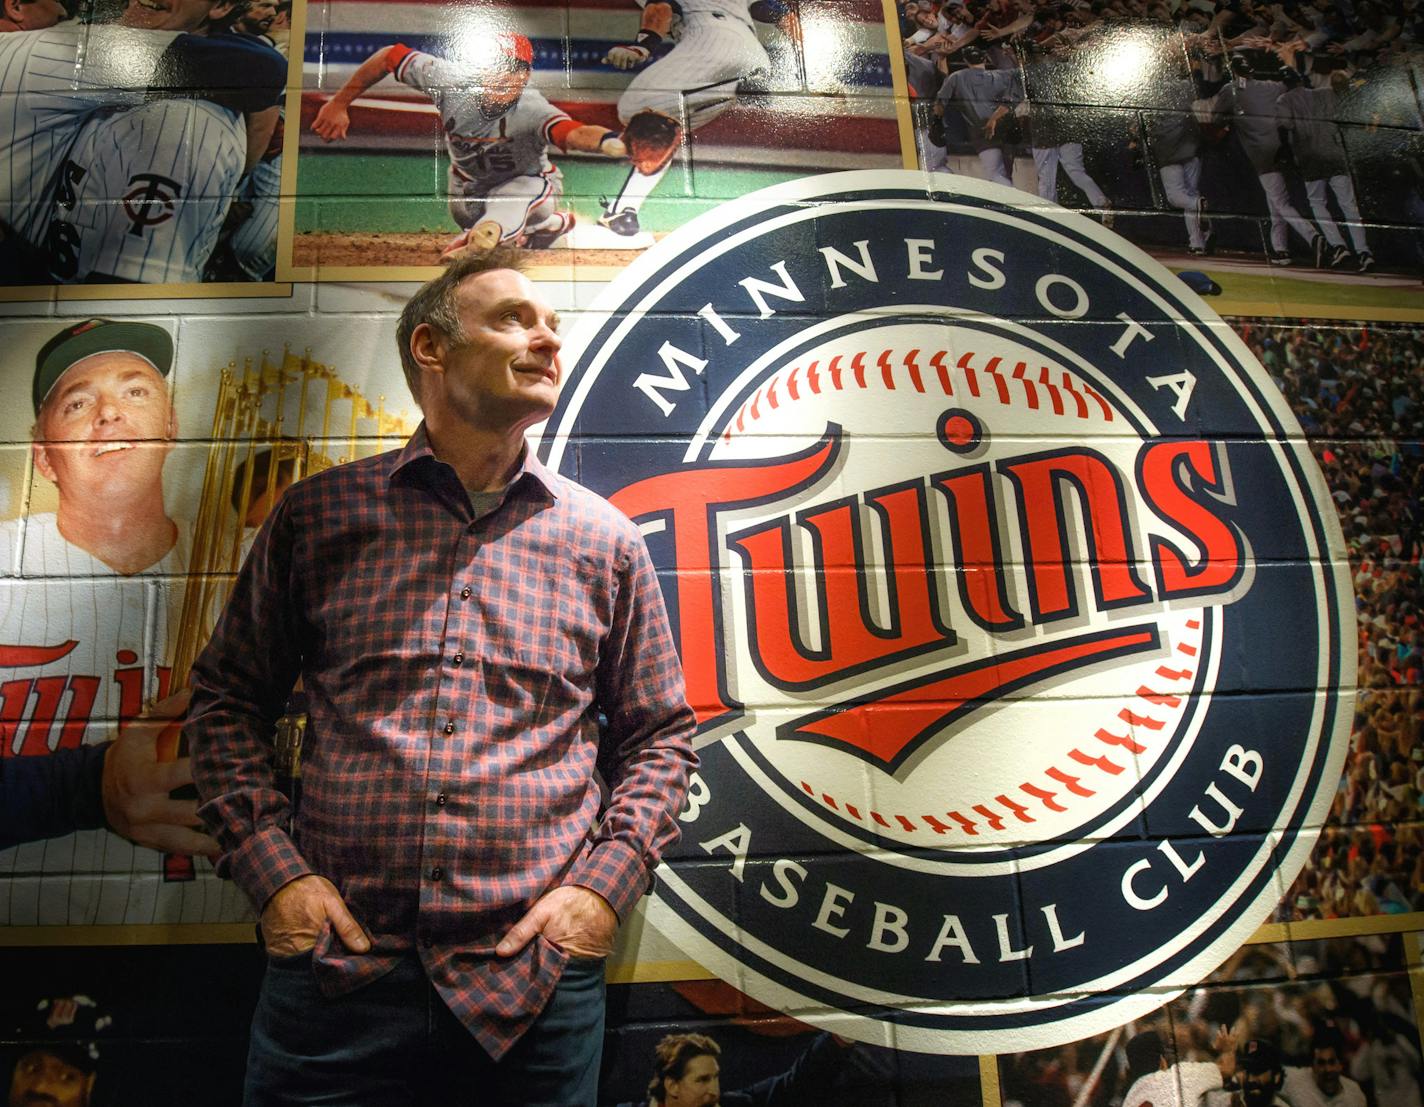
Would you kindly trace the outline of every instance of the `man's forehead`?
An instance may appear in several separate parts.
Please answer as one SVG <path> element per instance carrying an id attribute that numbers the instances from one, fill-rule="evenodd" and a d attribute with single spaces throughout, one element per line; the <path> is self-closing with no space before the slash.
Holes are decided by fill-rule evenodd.
<path id="1" fill-rule="evenodd" d="M 46 403 L 67 393 L 93 384 L 96 380 L 116 376 L 151 376 L 166 389 L 166 382 L 157 367 L 141 355 L 131 351 L 103 351 L 85 357 L 73 363 L 59 377 L 46 398 Z"/>
<path id="2" fill-rule="evenodd" d="M 544 315 L 557 316 L 553 308 L 545 299 L 536 285 L 520 272 L 510 269 L 496 269 L 474 274 L 462 280 L 459 289 L 462 304 L 476 308 L 492 307 L 511 302 L 526 302 L 532 304 Z"/>

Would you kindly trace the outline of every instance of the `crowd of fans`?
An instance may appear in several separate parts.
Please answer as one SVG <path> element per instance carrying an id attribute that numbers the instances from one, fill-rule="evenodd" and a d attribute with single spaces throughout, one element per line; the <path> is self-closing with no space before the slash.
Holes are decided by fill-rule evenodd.
<path id="1" fill-rule="evenodd" d="M 1355 589 L 1359 642 L 1358 698 L 1350 751 L 1327 827 L 1306 868 L 1280 906 L 1281 920 L 1392 914 L 1424 909 L 1424 608 L 1424 330 L 1388 326 L 1308 326 L 1242 322 L 1237 329 L 1285 394 L 1311 442 L 1339 511 Z"/>
<path id="2" fill-rule="evenodd" d="M 1424 32 L 1424 4 L 1417 0 L 1059 0 L 899 0 L 908 79 L 917 107 L 921 158 L 928 169 L 969 172 L 1003 184 L 1014 184 L 1013 159 L 1032 154 L 1035 191 L 1048 200 L 1060 199 L 1060 167 L 1073 189 L 1064 201 L 1088 208 L 1129 237 L 1211 253 L 1218 247 L 1263 253 L 1272 264 L 1370 270 L 1382 245 L 1397 262 L 1414 269 L 1424 258 L 1424 241 L 1417 232 L 1389 242 L 1369 226 L 1376 221 L 1424 225 L 1424 139 L 1413 67 Z M 1155 211 L 1179 214 L 1181 223 L 1122 218 L 1121 212 Z M 1259 198 L 1243 209 L 1243 172 L 1260 178 Z M 1264 220 L 1223 220 L 1220 216 L 1244 211 Z"/>
<path id="3" fill-rule="evenodd" d="M 1133 1107 L 1143 1096 L 1133 1093 L 1139 1079 L 1160 1068 L 1168 1084 L 1183 1091 L 1165 1098 L 1191 1107 L 1234 1107 L 1247 1043 L 1267 1043 L 1286 1076 L 1277 1101 L 1292 1107 L 1320 1107 L 1321 1103 L 1362 1107 L 1419 1107 L 1421 1100 L 1421 1056 L 1408 977 L 1404 974 L 1400 935 L 1368 936 L 1243 947 L 1206 983 L 1157 1011 L 1114 1032 L 1053 1049 L 1002 1056 L 999 1062 L 1004 1107 Z M 1322 1056 L 1338 1063 L 1339 1090 L 1317 1097 L 1314 1065 Z M 1184 1097 L 1203 1090 L 1196 1103 Z"/>

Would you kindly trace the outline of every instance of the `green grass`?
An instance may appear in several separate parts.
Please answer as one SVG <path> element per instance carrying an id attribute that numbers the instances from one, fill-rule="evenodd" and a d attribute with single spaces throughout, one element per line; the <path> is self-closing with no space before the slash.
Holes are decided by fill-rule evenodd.
<path id="1" fill-rule="evenodd" d="M 1382 287 L 1366 280 L 1359 283 L 1314 281 L 1306 279 L 1294 279 L 1287 274 L 1265 271 L 1259 274 L 1245 274 L 1235 270 L 1215 271 L 1206 267 L 1206 272 L 1222 286 L 1222 296 L 1208 298 L 1207 302 L 1220 314 L 1253 314 L 1257 312 L 1311 315 L 1335 318 L 1424 318 L 1424 296 L 1417 287 Z"/>
<path id="2" fill-rule="evenodd" d="M 414 155 L 304 153 L 300 158 L 296 232 L 454 232 L 457 228 L 449 216 L 444 191 L 448 161 Z M 643 228 L 658 233 L 671 231 L 730 198 L 804 175 L 796 170 L 701 169 L 692 177 L 673 168 L 641 213 Z M 560 164 L 564 177 L 564 204 L 591 221 L 600 213 L 599 196 L 615 194 L 627 176 L 626 163 L 571 160 Z M 691 181 L 697 195 L 685 194 Z"/>

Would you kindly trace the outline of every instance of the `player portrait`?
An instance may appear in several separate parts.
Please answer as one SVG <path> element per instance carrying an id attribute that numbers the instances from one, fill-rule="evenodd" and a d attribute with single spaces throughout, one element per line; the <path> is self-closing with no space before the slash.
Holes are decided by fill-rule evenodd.
<path id="1" fill-rule="evenodd" d="M 582 0 L 567 5 L 503 1 L 463 12 L 453 27 L 448 9 L 427 0 L 383 4 L 379 16 L 336 8 L 326 38 L 337 47 L 325 65 L 305 72 L 291 268 L 278 273 L 293 279 L 387 277 L 392 269 L 428 268 L 459 253 L 487 251 L 502 242 L 531 251 L 534 266 L 575 266 L 580 275 L 605 278 L 660 238 L 721 199 L 828 168 L 897 168 L 902 164 L 881 8 L 876 0 L 829 6 L 770 0 Z"/>
<path id="2" fill-rule="evenodd" d="M 0 453 L 0 773 L 0 927 L 238 925 L 251 916 L 245 897 L 211 871 L 215 843 L 199 830 L 188 762 L 176 736 L 187 698 L 185 674 L 207 637 L 256 528 L 286 488 L 309 473 L 385 448 L 414 429 L 413 410 L 398 370 L 379 356 L 392 342 L 378 320 L 342 324 L 316 336 L 305 316 L 272 323 L 256 336 L 241 318 L 193 318 L 180 329 L 170 317 L 97 317 L 0 325 L 10 364 L 28 385 L 2 416 L 5 447 Z"/>
<path id="3" fill-rule="evenodd" d="M 287 82 L 286 35 L 273 0 L 14 0 L 0 20 L 0 59 L 5 109 L 0 115 L 0 154 L 10 168 L 0 186 L 0 288 L 100 285 L 192 286 L 218 282 L 272 280 L 275 268 L 281 108 Z"/>

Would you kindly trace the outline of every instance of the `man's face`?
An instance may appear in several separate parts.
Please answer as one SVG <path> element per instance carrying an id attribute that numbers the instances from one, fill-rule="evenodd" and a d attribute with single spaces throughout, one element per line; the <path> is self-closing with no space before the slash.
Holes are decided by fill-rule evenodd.
<path id="1" fill-rule="evenodd" d="M 57 0 L 4 0 L 4 14 L 19 30 L 33 30 L 46 29 L 67 18 L 68 13 L 64 5 Z"/>
<path id="2" fill-rule="evenodd" d="M 74 1066 L 47 1052 L 37 1050 L 21 1057 L 14 1070 L 9 1092 L 8 1107 L 88 1107 L 96 1074 L 86 1074 Z"/>
<path id="3" fill-rule="evenodd" d="M 502 431 L 526 428 L 551 414 L 557 401 L 561 374 L 557 315 L 526 277 L 512 270 L 491 270 L 466 279 L 457 290 L 459 313 L 467 341 L 457 345 L 443 339 L 436 341 L 437 357 L 445 380 L 437 395 L 422 395 L 428 415 L 434 402 L 444 406 L 444 415 L 483 429 Z"/>
<path id="4" fill-rule="evenodd" d="M 680 1080 L 664 1079 L 663 1107 L 714 1107 L 720 1100 L 719 1064 L 716 1057 L 709 1055 L 699 1055 L 689 1061 Z"/>
<path id="5" fill-rule="evenodd" d="M 530 70 L 522 65 L 513 65 L 506 68 L 502 67 L 493 68 L 482 72 L 478 79 L 481 90 L 480 96 L 482 104 L 488 111 L 493 113 L 505 110 L 517 100 L 524 90 L 530 80 Z"/>
<path id="6" fill-rule="evenodd" d="M 1329 1097 L 1338 1094 L 1341 1088 L 1341 1080 L 1343 1064 L 1334 1046 L 1315 1049 L 1312 1056 L 1312 1070 L 1317 1087 Z"/>
<path id="7" fill-rule="evenodd" d="M 270 30 L 277 13 L 277 0 L 249 0 L 246 10 L 235 24 L 236 29 L 249 33 L 264 34 Z"/>
<path id="8" fill-rule="evenodd" d="M 129 0 L 119 23 L 125 26 L 154 30 L 169 30 L 187 32 L 197 31 L 210 20 L 220 19 L 230 13 L 234 5 L 234 0 Z"/>
<path id="9" fill-rule="evenodd" d="M 1241 1079 L 1242 1098 L 1247 1107 L 1269 1107 L 1274 1102 L 1280 1075 L 1279 1071 L 1274 1070 L 1261 1073 L 1248 1073 L 1243 1075 Z"/>
<path id="10" fill-rule="evenodd" d="M 137 491 L 147 490 L 161 495 L 162 465 L 176 435 L 176 422 L 163 376 L 148 362 L 132 352 L 106 352 L 85 357 L 64 372 L 45 399 L 36 425 L 35 462 L 39 472 L 58 486 L 62 495 L 109 495 L 123 500 Z"/>

